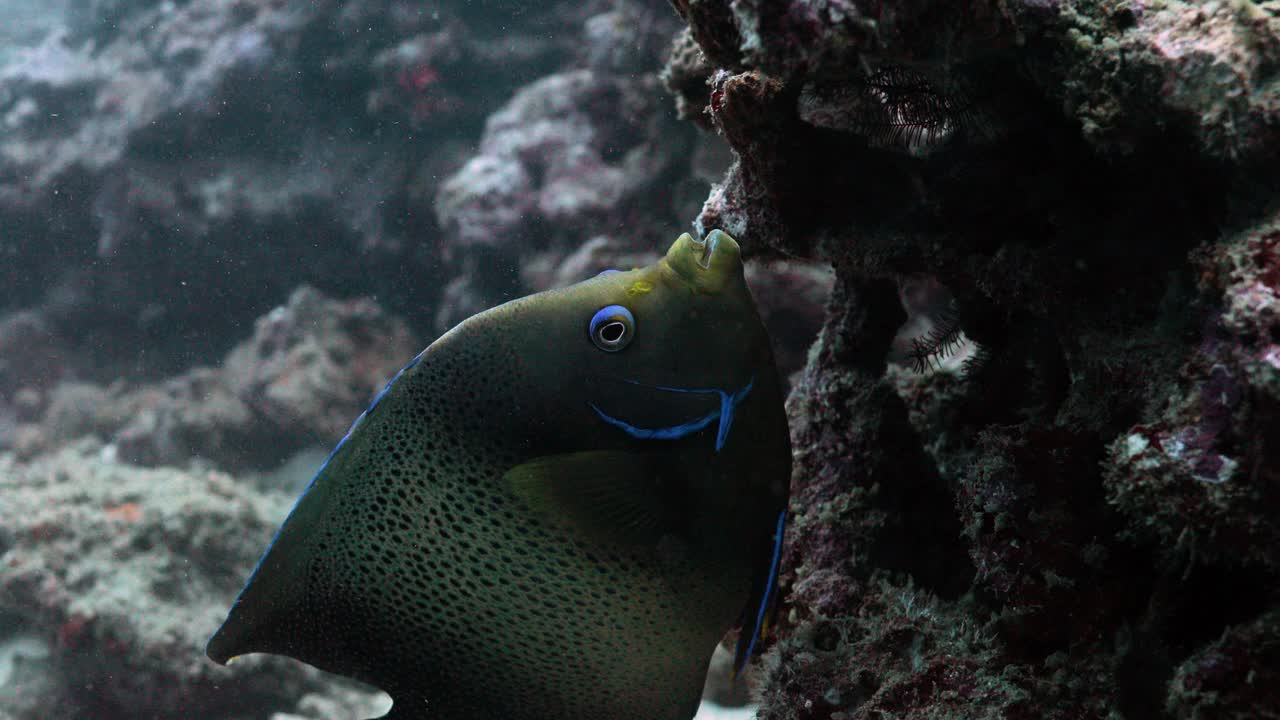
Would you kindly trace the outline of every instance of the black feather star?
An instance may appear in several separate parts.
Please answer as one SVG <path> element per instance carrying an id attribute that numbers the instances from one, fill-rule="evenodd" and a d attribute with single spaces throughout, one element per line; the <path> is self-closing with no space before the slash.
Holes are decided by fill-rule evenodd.
<path id="1" fill-rule="evenodd" d="M 855 78 L 836 83 L 810 84 L 802 90 L 798 108 L 801 118 L 813 125 L 852 132 L 862 136 L 873 146 L 902 149 L 912 155 L 925 155 L 942 146 L 960 131 L 979 136 L 990 132 L 990 122 L 985 122 L 971 91 L 954 79 L 940 80 L 915 69 L 893 64 L 870 69 Z"/>
<path id="2" fill-rule="evenodd" d="M 879 117 L 867 119 L 862 128 L 863 134 L 878 140 L 882 144 L 900 146 L 912 151 L 935 147 L 948 138 L 972 116 L 973 106 L 967 94 L 957 88 L 947 89 L 929 81 L 923 74 L 903 67 L 892 66 L 877 69 L 868 75 L 865 81 L 865 88 L 869 95 L 879 101 L 881 113 Z"/>
<path id="3" fill-rule="evenodd" d="M 984 369 L 991 358 L 991 351 L 985 346 L 970 340 L 973 346 L 973 351 L 962 361 L 960 373 L 962 378 L 967 381 L 974 379 L 976 375 Z"/>
<path id="4" fill-rule="evenodd" d="M 951 307 L 930 318 L 933 325 L 927 333 L 912 339 L 912 349 L 910 354 L 913 370 L 918 373 L 941 368 L 942 361 L 954 355 L 964 344 L 965 340 L 958 313 Z"/>
<path id="5" fill-rule="evenodd" d="M 974 340 L 964 332 L 961 319 L 962 315 L 955 299 L 944 291 L 945 299 L 940 298 L 933 304 L 920 309 L 921 319 L 928 323 L 927 330 L 910 339 L 911 348 L 905 355 L 912 369 L 919 374 L 942 370 L 949 364 L 954 367 L 955 363 L 945 363 L 949 359 L 959 359 L 958 375 L 965 381 L 971 380 L 984 369 L 991 357 L 990 349 Z"/>

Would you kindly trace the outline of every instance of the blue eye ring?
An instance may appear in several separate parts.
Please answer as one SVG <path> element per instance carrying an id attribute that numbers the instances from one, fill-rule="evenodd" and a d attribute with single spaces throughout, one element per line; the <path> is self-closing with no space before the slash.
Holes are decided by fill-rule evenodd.
<path id="1" fill-rule="evenodd" d="M 593 343 L 600 349 L 607 352 L 617 352 L 625 348 L 633 339 L 636 327 L 634 317 L 626 307 L 619 305 L 609 305 L 597 311 L 592 318 L 589 325 L 589 335 Z"/>
<path id="2" fill-rule="evenodd" d="M 597 273 L 596 277 L 598 277 L 613 274 L 619 273 L 622 271 L 615 269 L 605 269 Z"/>

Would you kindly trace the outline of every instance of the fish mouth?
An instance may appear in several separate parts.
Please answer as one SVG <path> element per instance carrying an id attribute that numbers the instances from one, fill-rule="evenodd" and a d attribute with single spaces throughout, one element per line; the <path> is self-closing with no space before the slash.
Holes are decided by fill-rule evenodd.
<path id="1" fill-rule="evenodd" d="M 733 239 L 722 231 L 717 229 L 712 231 L 707 237 L 701 240 L 693 239 L 694 248 L 701 248 L 701 252 L 695 259 L 697 265 L 705 270 L 711 268 L 711 262 L 720 241 L 724 238 Z"/>
<path id="2" fill-rule="evenodd" d="M 743 272 L 740 247 L 732 237 L 723 231 L 717 229 L 712 231 L 703 239 L 696 239 L 687 233 L 682 234 L 672 245 L 664 259 L 666 264 L 684 281 L 696 290 L 710 293 L 719 292 L 729 285 L 735 278 L 740 279 Z"/>
<path id="3" fill-rule="evenodd" d="M 649 441 L 678 440 L 698 433 L 714 424 L 716 428 L 715 451 L 720 452 L 727 442 L 737 409 L 754 387 L 754 376 L 744 386 L 734 389 L 704 388 L 690 388 L 648 384 L 639 381 L 623 379 L 614 382 L 650 391 L 649 412 L 616 414 L 605 410 L 596 402 L 588 401 L 588 405 L 601 420 L 635 439 Z M 655 404 L 660 413 L 669 416 L 673 407 L 685 410 L 681 415 L 690 419 L 675 423 L 664 423 L 659 421 L 652 410 Z M 665 396 L 659 403 L 652 403 L 653 391 Z M 699 406 L 705 409 L 699 413 L 695 409 Z"/>

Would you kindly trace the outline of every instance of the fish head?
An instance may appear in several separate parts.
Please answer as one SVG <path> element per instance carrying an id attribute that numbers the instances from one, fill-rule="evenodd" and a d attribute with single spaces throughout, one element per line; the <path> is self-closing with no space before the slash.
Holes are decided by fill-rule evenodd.
<path id="1" fill-rule="evenodd" d="M 781 408 L 781 399 L 769 339 L 745 281 L 740 246 L 730 235 L 716 229 L 701 241 L 683 233 L 657 263 L 627 271 L 608 271 L 579 284 L 520 300 L 508 319 L 522 351 L 537 359 L 522 366 L 538 376 L 532 385 L 546 393 L 542 407 L 553 407 L 559 429 L 578 424 L 571 436 L 593 448 L 629 440 L 680 440 L 711 428 L 709 449 L 719 452 L 728 441 L 732 421 L 749 394 L 757 407 Z"/>
<path id="2" fill-rule="evenodd" d="M 769 342 L 744 277 L 740 245 L 727 234 L 715 229 L 702 241 L 686 233 L 680 236 L 658 263 L 631 271 L 607 274 L 592 286 L 584 317 L 586 334 L 591 343 L 591 363 L 596 374 L 630 382 L 675 387 L 732 389 L 748 384 L 761 363 L 771 363 Z M 626 310 L 615 317 L 607 308 Z M 622 332 L 621 343 L 614 337 Z"/>
<path id="3" fill-rule="evenodd" d="M 583 365 L 592 382 L 621 383 L 642 386 L 734 392 L 752 383 L 755 377 L 765 372 L 774 372 L 769 341 L 744 277 L 740 246 L 725 232 L 714 230 L 702 241 L 684 233 L 673 243 L 664 257 L 652 265 L 627 272 L 610 273 L 582 285 L 584 307 L 579 314 L 584 342 L 578 343 Z"/>

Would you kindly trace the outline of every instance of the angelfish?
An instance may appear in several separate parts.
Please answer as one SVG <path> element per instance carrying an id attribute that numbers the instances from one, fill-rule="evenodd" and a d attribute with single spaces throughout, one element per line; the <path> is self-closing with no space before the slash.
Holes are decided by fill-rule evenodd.
<path id="1" fill-rule="evenodd" d="M 518 299 L 471 317 L 438 339 L 404 368 L 349 430 L 288 516 L 206 650 L 217 663 L 254 651 L 280 654 L 381 687 L 394 699 L 388 720 L 688 720 L 696 713 L 711 653 L 729 629 L 739 625 L 738 665 L 749 658 L 774 602 L 790 475 L 790 447 L 780 388 L 769 341 L 743 277 L 739 245 L 720 230 L 701 241 L 682 234 L 657 264 L 625 272 L 609 271 L 575 285 Z"/>

